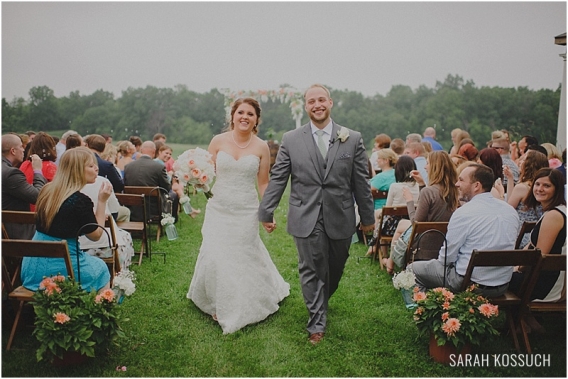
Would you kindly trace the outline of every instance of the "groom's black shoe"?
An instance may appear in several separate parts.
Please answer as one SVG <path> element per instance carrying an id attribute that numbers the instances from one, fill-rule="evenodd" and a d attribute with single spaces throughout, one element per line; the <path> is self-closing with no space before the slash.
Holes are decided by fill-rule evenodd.
<path id="1" fill-rule="evenodd" d="M 311 334 L 310 334 L 309 338 L 309 342 L 313 345 L 315 345 L 319 343 L 323 338 L 324 336 L 324 332 L 319 332 Z"/>

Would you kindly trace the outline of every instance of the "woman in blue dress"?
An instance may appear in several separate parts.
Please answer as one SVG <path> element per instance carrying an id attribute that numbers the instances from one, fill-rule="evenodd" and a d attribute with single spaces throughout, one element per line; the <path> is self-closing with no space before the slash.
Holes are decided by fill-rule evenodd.
<path id="1" fill-rule="evenodd" d="M 93 213 L 93 203 L 88 196 L 80 192 L 84 185 L 88 183 L 94 183 L 98 174 L 98 165 L 94 154 L 88 149 L 83 146 L 66 151 L 62 156 L 59 164 L 57 173 L 52 182 L 44 186 L 38 197 L 36 205 L 36 232 L 32 240 L 49 241 L 55 241 L 66 240 L 76 280 L 80 279 L 77 267 L 77 256 L 79 261 L 81 286 L 87 291 L 98 290 L 109 287 L 110 277 L 109 271 L 106 265 L 100 258 L 88 255 L 78 249 L 76 237 L 81 227 L 89 223 L 104 225 L 106 203 L 112 191 L 112 186 L 106 182 L 102 185 L 98 195 L 98 204 Z M 25 257 L 22 262 L 21 279 L 25 288 L 36 291 L 44 277 L 60 274 L 68 275 L 63 259 Z M 95 226 L 84 227 L 82 233 L 88 238 L 95 241 L 99 239 L 103 233 L 102 229 Z"/>

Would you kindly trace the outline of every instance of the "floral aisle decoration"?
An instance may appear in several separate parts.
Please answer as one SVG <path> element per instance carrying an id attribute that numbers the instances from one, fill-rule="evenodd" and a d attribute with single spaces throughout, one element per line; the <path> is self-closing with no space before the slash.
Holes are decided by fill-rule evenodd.
<path id="1" fill-rule="evenodd" d="M 175 223 L 175 218 L 169 213 L 162 213 L 161 224 L 164 227 L 168 240 L 174 240 L 178 238 L 178 235 L 177 230 L 174 223 Z"/>
<path id="2" fill-rule="evenodd" d="M 278 100 L 282 103 L 289 103 L 292 116 L 296 123 L 297 129 L 300 125 L 303 114 L 304 105 L 303 92 L 299 91 L 292 87 L 288 86 L 274 90 L 270 90 L 232 91 L 226 88 L 219 91 L 225 96 L 224 106 L 227 120 L 230 120 L 230 114 L 231 104 L 237 99 L 241 97 L 252 97 L 262 102 L 266 102 L 269 100 L 274 101 Z"/>
<path id="3" fill-rule="evenodd" d="M 188 190 L 188 186 L 192 186 L 196 189 L 201 189 L 209 200 L 213 195 L 210 188 L 215 177 L 215 171 L 212 156 L 208 151 L 200 148 L 196 148 L 194 149 L 190 149 L 181 154 L 175 162 L 173 168 L 180 182 L 185 187 L 186 193 Z"/>
<path id="4" fill-rule="evenodd" d="M 94 357 L 97 351 L 102 351 L 124 334 L 119 326 L 120 316 L 115 294 L 112 289 L 107 289 L 98 294 L 94 291 L 89 293 L 82 289 L 78 283 L 71 279 L 67 279 L 61 275 L 45 278 L 41 283 L 39 289 L 34 295 L 34 309 L 36 317 L 34 334 L 40 344 L 36 354 L 37 361 L 46 360 L 52 362 L 56 357 L 62 360 L 66 353 L 77 353 L 83 356 Z"/>
<path id="5" fill-rule="evenodd" d="M 392 279 L 394 288 L 400 290 L 407 309 L 411 309 L 417 306 L 413 299 L 413 290 L 415 287 L 415 275 L 412 270 L 410 265 L 406 270 L 400 272 L 394 275 Z"/>
<path id="6" fill-rule="evenodd" d="M 414 289 L 414 299 L 418 306 L 414 313 L 414 320 L 418 328 L 419 335 L 433 335 L 438 346 L 445 345 L 449 343 L 459 350 L 467 344 L 480 345 L 484 338 L 499 334 L 493 324 L 499 312 L 497 306 L 492 304 L 484 297 L 473 292 L 477 287 L 473 285 L 462 292 L 455 294 L 448 290 L 441 287 L 429 290 L 425 293 Z"/>
<path id="7" fill-rule="evenodd" d="M 125 296 L 131 296 L 135 291 L 136 287 L 134 283 L 136 278 L 135 273 L 131 271 L 127 268 L 123 268 L 118 274 L 116 274 L 113 280 L 113 290 L 115 293 L 117 299 L 117 303 L 121 304 Z"/>

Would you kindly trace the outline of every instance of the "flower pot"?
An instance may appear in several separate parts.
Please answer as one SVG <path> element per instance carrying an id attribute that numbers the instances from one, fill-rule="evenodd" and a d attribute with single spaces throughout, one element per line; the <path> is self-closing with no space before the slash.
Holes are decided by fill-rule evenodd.
<path id="1" fill-rule="evenodd" d="M 417 304 L 414 302 L 413 297 L 413 291 L 412 289 L 408 290 L 408 289 L 401 288 L 400 290 L 406 307 L 408 309 L 412 309 L 417 307 Z"/>
<path id="2" fill-rule="evenodd" d="M 53 366 L 59 367 L 77 365 L 84 363 L 88 360 L 88 356 L 80 353 L 76 351 L 66 351 L 61 358 L 55 356 L 52 362 Z"/>
<path id="3" fill-rule="evenodd" d="M 174 224 L 169 224 L 167 225 L 166 225 L 165 229 L 168 240 L 173 241 L 171 240 L 175 240 L 179 237 L 178 236 L 177 230 Z"/>
<path id="4" fill-rule="evenodd" d="M 182 205 L 183 210 L 186 214 L 190 215 L 193 210 L 189 201 L 188 201 L 183 204 Z"/>
<path id="5" fill-rule="evenodd" d="M 429 349 L 429 354 L 436 362 L 444 364 L 449 364 L 458 361 L 458 355 L 462 356 L 462 360 L 465 354 L 471 354 L 471 344 L 468 343 L 463 346 L 458 353 L 456 348 L 453 344 L 449 342 L 442 346 L 438 346 L 437 341 L 433 333 L 430 334 Z M 453 355 L 453 360 L 451 359 L 450 355 Z"/>

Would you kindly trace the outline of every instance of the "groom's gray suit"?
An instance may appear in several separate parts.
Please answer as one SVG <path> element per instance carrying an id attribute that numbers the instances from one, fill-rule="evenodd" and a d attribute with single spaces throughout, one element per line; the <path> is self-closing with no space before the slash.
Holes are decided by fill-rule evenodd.
<path id="1" fill-rule="evenodd" d="M 374 225 L 374 207 L 368 180 L 368 159 L 360 133 L 349 129 L 349 136 L 343 143 L 338 139 L 337 134 L 341 126 L 334 123 L 329 148 L 325 160 L 321 155 L 315 142 L 309 123 L 298 129 L 285 133 L 274 165 L 271 171 L 270 181 L 262 199 L 259 209 L 259 221 L 264 222 L 272 222 L 273 214 L 291 177 L 291 188 L 287 225 L 287 231 L 294 237 L 298 251 L 300 279 L 305 302 L 310 314 L 307 330 L 311 334 L 325 331 L 328 300 L 338 287 L 348 255 L 351 239 L 356 230 L 355 202 L 357 203 L 362 225 Z"/>

